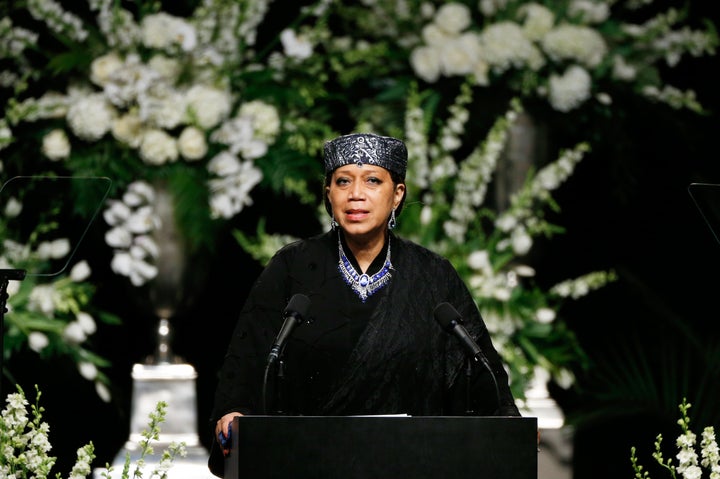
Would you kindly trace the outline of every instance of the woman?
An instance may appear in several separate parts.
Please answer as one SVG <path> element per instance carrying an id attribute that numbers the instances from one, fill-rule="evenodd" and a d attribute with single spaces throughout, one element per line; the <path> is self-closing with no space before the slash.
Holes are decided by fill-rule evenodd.
<path id="1" fill-rule="evenodd" d="M 377 414 L 439 415 L 519 415 L 507 383 L 507 376 L 471 295 L 450 262 L 423 247 L 395 236 L 392 232 L 405 200 L 407 151 L 402 140 L 365 133 L 341 136 L 324 144 L 325 186 L 325 207 L 331 217 L 332 231 L 288 245 L 276 253 L 256 282 L 241 313 L 220 372 L 212 420 L 216 439 L 226 437 L 233 417 L 244 414 L 280 412 L 293 415 L 354 415 Z M 477 363 L 466 379 L 467 353 L 458 339 L 445 332 L 433 318 L 433 311 L 442 302 L 454 306 L 488 361 L 493 374 Z M 268 354 L 283 323 L 283 311 L 296 293 L 309 297 L 309 306 L 301 324 L 294 328 L 284 347 L 282 384 L 278 386 L 276 374 L 267 375 Z"/>

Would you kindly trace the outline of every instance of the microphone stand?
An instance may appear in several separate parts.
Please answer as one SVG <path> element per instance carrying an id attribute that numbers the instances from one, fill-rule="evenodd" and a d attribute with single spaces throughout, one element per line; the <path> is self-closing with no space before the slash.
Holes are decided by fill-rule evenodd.
<path id="1" fill-rule="evenodd" d="M 283 394 L 285 375 L 284 366 L 284 362 L 281 355 L 276 359 L 269 359 L 265 368 L 262 389 L 262 399 L 263 415 L 270 415 L 274 414 L 279 415 L 285 414 L 283 406 Z M 273 366 L 275 366 L 276 371 L 274 375 L 274 381 L 270 381 Z M 268 390 L 272 391 L 272 398 L 268 398 Z"/>
<path id="2" fill-rule="evenodd" d="M 5 398 L 2 395 L 2 371 L 4 371 L 3 361 L 4 357 L 4 315 L 7 311 L 6 304 L 9 297 L 7 293 L 7 288 L 10 280 L 15 280 L 20 281 L 24 279 L 27 271 L 20 269 L 0 269 L 0 398 Z"/>
<path id="3" fill-rule="evenodd" d="M 466 403 L 465 414 L 469 416 L 476 414 L 472 406 L 472 392 L 471 394 L 472 386 L 472 358 L 466 355 L 466 373 L 465 371 L 466 379 L 466 394 L 465 401 Z"/>

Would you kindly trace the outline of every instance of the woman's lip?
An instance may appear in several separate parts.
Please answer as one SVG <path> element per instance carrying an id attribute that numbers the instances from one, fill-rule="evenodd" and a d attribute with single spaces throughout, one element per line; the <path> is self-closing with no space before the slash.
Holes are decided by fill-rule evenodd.
<path id="1" fill-rule="evenodd" d="M 364 210 L 350 210 L 345 212 L 348 219 L 354 220 L 358 220 L 363 218 L 367 216 L 368 212 Z"/>

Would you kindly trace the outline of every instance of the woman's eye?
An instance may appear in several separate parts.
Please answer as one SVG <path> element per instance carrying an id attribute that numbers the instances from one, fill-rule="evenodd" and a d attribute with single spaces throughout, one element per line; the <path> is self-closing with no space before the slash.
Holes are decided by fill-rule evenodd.
<path id="1" fill-rule="evenodd" d="M 376 184 L 380 184 L 382 182 L 379 178 L 373 177 L 369 177 L 367 181 L 370 183 Z"/>
<path id="2" fill-rule="evenodd" d="M 339 185 L 344 185 L 350 183 L 348 182 L 350 181 L 345 178 L 339 178 L 336 180 L 336 184 Z"/>

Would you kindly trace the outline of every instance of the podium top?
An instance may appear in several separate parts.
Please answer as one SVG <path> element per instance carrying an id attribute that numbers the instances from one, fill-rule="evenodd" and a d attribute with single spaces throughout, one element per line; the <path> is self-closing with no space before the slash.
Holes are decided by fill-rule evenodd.
<path id="1" fill-rule="evenodd" d="M 289 477 L 320 479 L 363 479 L 393 477 L 420 479 L 450 477 L 454 479 L 537 479 L 537 418 L 511 417 L 433 417 L 387 416 L 306 417 L 300 416 L 244 416 L 234 419 L 232 433 L 233 441 L 231 453 L 225 460 L 224 472 L 213 470 L 214 474 L 227 479 L 251 478 L 258 479 Z"/>

